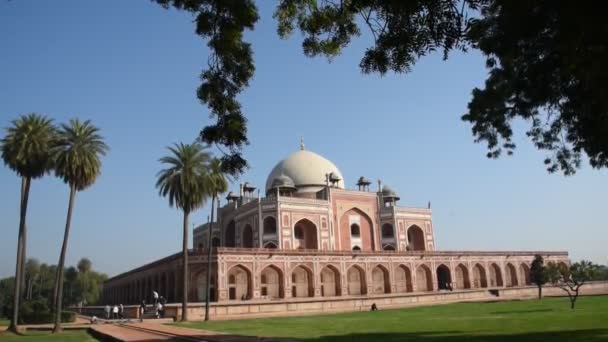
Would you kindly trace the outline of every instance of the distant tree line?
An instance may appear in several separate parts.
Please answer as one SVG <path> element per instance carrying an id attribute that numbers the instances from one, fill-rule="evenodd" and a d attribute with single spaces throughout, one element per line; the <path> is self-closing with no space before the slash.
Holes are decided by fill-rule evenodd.
<path id="1" fill-rule="evenodd" d="M 91 261 L 86 258 L 82 258 L 77 265 L 66 268 L 64 275 L 63 307 L 97 304 L 100 298 L 102 284 L 108 278 L 106 274 L 93 270 Z M 21 296 L 21 309 L 34 306 L 40 311 L 52 312 L 55 306 L 53 302 L 56 278 L 57 266 L 41 263 L 36 258 L 29 258 L 26 263 L 25 270 L 25 281 L 20 292 Z M 0 314 L 5 317 L 10 317 L 13 309 L 15 278 L 11 276 L 0 280 Z"/>

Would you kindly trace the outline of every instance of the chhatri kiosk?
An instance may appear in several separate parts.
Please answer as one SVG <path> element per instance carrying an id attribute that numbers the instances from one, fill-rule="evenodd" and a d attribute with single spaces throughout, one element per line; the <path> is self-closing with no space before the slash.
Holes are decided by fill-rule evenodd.
<path id="1" fill-rule="evenodd" d="M 529 269 L 535 254 L 540 254 L 548 261 L 569 264 L 567 251 L 436 251 L 431 208 L 413 208 L 398 205 L 399 197 L 395 191 L 378 181 L 377 189 L 371 190 L 372 183 L 364 177 L 357 178 L 356 189 L 346 189 L 343 175 L 333 163 L 320 155 L 307 150 L 302 143 L 300 150 L 280 161 L 270 172 L 264 188 L 259 190 L 250 183 L 241 184 L 239 194 L 229 193 L 226 204 L 218 208 L 211 232 L 208 223 L 194 229 L 193 247 L 189 254 L 190 287 L 187 295 L 194 319 L 203 312 L 200 303 L 205 301 L 206 286 L 208 234 L 212 234 L 211 298 L 213 315 L 220 317 L 242 314 L 281 314 L 288 311 L 303 312 L 358 310 L 375 303 L 385 307 L 397 307 L 428 301 L 451 301 L 481 299 L 492 296 L 523 294 L 530 284 Z M 113 277 L 104 283 L 103 300 L 109 303 L 137 304 L 156 290 L 167 298 L 170 303 L 181 301 L 181 252 Z M 180 315 L 180 307 L 174 306 L 175 315 Z"/>

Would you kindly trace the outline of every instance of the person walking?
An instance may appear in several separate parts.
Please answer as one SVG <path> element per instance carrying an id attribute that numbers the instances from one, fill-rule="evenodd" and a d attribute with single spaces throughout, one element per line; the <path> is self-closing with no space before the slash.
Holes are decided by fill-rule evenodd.
<path id="1" fill-rule="evenodd" d="M 124 317 L 124 308 L 123 304 L 120 304 L 119 307 L 119 314 L 118 312 L 119 319 L 123 319 Z"/>
<path id="2" fill-rule="evenodd" d="M 164 306 L 160 300 L 157 305 L 157 318 L 164 318 Z"/>
<path id="3" fill-rule="evenodd" d="M 115 304 L 112 311 L 113 315 L 112 314 L 113 319 L 117 319 L 118 317 L 118 306 L 116 305 Z"/>
<path id="4" fill-rule="evenodd" d="M 142 300 L 142 301 L 139 308 L 140 320 L 140 322 L 143 322 L 143 317 L 145 313 L 146 305 L 145 300 Z"/>
<path id="5" fill-rule="evenodd" d="M 110 315 L 111 309 L 109 305 L 107 303 L 104 309 L 105 313 L 105 316 L 106 320 L 110 319 Z"/>
<path id="6" fill-rule="evenodd" d="M 159 296 L 158 291 L 157 293 L 154 289 L 153 291 L 154 305 L 156 306 L 158 302 L 159 298 Z"/>

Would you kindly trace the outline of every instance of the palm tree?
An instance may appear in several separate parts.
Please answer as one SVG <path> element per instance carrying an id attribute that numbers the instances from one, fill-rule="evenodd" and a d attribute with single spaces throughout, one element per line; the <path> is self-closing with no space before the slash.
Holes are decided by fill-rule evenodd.
<path id="1" fill-rule="evenodd" d="M 77 191 L 81 191 L 93 185 L 101 171 L 101 162 L 100 157 L 106 154 L 108 147 L 99 134 L 99 129 L 88 120 L 83 122 L 77 119 L 71 119 L 68 124 L 62 124 L 57 134 L 57 139 L 52 151 L 55 171 L 56 176 L 62 179 L 70 188 L 70 194 L 64 236 L 57 269 L 56 286 L 56 302 L 54 333 L 62 331 L 61 321 L 62 303 L 64 277 L 64 265 L 75 197 Z"/>
<path id="2" fill-rule="evenodd" d="M 9 330 L 17 332 L 20 295 L 25 268 L 26 226 L 27 210 L 31 180 L 41 177 L 50 170 L 51 166 L 50 152 L 56 130 L 51 119 L 39 114 L 31 113 L 20 117 L 12 122 L 11 126 L 6 128 L 6 135 L 0 141 L 0 148 L 4 164 L 17 173 L 21 178 L 20 217 L 17 250 L 13 310 L 13 315 Z"/>
<path id="3" fill-rule="evenodd" d="M 214 158 L 209 165 L 209 169 L 206 181 L 212 194 L 211 215 L 210 223 L 208 229 L 208 238 L 207 249 L 208 253 L 207 268 L 206 291 L 205 306 L 205 321 L 209 321 L 209 311 L 211 276 L 211 270 L 212 242 L 212 233 L 214 218 L 215 204 L 218 194 L 226 192 L 228 187 L 228 175 L 223 171 L 220 159 Z"/>
<path id="4" fill-rule="evenodd" d="M 170 206 L 183 210 L 182 276 L 182 321 L 187 321 L 188 267 L 188 221 L 190 213 L 203 206 L 209 194 L 209 190 L 205 181 L 211 156 L 203 146 L 197 143 L 189 144 L 178 143 L 168 148 L 170 155 L 160 158 L 160 162 L 168 167 L 159 172 L 156 184 L 160 195 L 168 198 Z"/>

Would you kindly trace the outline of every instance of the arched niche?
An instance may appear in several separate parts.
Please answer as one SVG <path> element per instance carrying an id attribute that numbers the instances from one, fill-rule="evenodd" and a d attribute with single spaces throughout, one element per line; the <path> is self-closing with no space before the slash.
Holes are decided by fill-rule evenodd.
<path id="1" fill-rule="evenodd" d="M 340 296 L 341 294 L 340 275 L 338 269 L 332 265 L 327 265 L 322 269 L 320 274 L 321 288 L 321 295 L 325 297 Z"/>
<path id="2" fill-rule="evenodd" d="M 473 268 L 473 287 L 476 288 L 487 288 L 488 286 L 486 273 L 485 269 L 482 265 L 478 264 L 476 264 Z"/>
<path id="3" fill-rule="evenodd" d="M 422 251 L 426 250 L 424 235 L 424 231 L 420 227 L 416 225 L 411 225 L 407 230 L 407 236 L 409 243 L 409 249 L 416 251 Z"/>
<path id="4" fill-rule="evenodd" d="M 248 224 L 243 227 L 242 236 L 242 242 L 241 240 L 242 247 L 247 248 L 252 248 L 254 247 L 253 234 L 253 230 L 251 225 Z"/>
<path id="5" fill-rule="evenodd" d="M 378 265 L 372 269 L 372 280 L 371 293 L 378 294 L 390 293 L 390 279 L 389 272 L 384 266 Z"/>
<path id="6" fill-rule="evenodd" d="M 291 274 L 292 288 L 292 297 L 314 297 L 313 276 L 312 271 L 306 267 L 300 265 L 293 269 Z"/>
<path id="7" fill-rule="evenodd" d="M 348 269 L 347 274 L 347 280 L 348 282 L 347 287 L 349 295 L 359 295 L 366 294 L 367 292 L 366 286 L 365 273 L 363 269 L 357 265 L 353 265 Z"/>
<path id="8" fill-rule="evenodd" d="M 261 295 L 269 299 L 280 298 L 284 298 L 284 281 L 283 272 L 277 267 L 273 265 L 269 265 L 263 269 L 260 275 L 261 291 Z"/>
<path id="9" fill-rule="evenodd" d="M 462 264 L 459 264 L 456 268 L 455 272 L 456 274 L 456 287 L 459 289 L 470 289 L 471 287 L 469 272 L 466 266 Z"/>
<path id="10" fill-rule="evenodd" d="M 264 218 L 263 225 L 263 235 L 276 235 L 277 233 L 277 226 L 276 219 L 272 216 L 266 216 L 268 217 Z"/>
<path id="11" fill-rule="evenodd" d="M 224 245 L 226 247 L 236 247 L 236 224 L 234 220 L 233 220 L 231 221 L 230 221 L 226 228 L 225 234 Z"/>
<path id="12" fill-rule="evenodd" d="M 307 219 L 300 219 L 294 226 L 294 237 L 295 241 L 294 245 L 294 249 L 318 249 L 318 245 L 317 228 L 314 223 Z"/>
<path id="13" fill-rule="evenodd" d="M 417 291 L 421 291 L 428 292 L 433 291 L 432 275 L 429 267 L 425 265 L 420 265 L 416 271 L 416 283 Z"/>
<path id="14" fill-rule="evenodd" d="M 228 284 L 228 288 L 229 300 L 244 300 L 252 298 L 252 286 L 251 273 L 248 269 L 241 265 L 238 265 L 231 268 L 227 274 Z"/>

